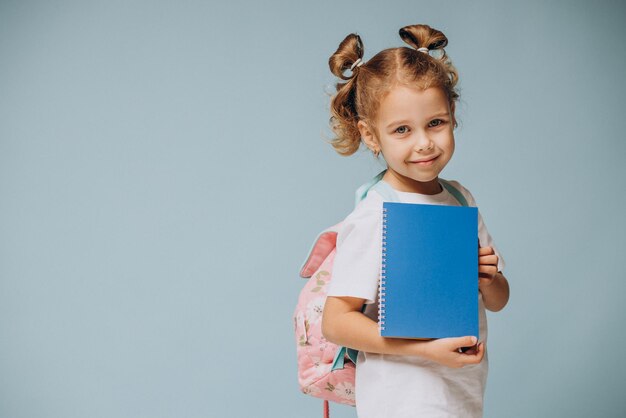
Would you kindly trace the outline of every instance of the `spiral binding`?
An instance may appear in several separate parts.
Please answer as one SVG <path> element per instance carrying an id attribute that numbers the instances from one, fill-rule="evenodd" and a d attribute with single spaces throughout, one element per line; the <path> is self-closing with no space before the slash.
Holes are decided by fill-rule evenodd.
<path id="1" fill-rule="evenodd" d="M 385 328 L 385 306 L 386 284 L 386 246 L 387 216 L 387 212 L 386 208 L 383 208 L 382 213 L 382 246 L 381 267 L 381 271 L 379 285 L 379 307 L 378 314 L 379 332 L 383 333 L 382 332 Z"/>

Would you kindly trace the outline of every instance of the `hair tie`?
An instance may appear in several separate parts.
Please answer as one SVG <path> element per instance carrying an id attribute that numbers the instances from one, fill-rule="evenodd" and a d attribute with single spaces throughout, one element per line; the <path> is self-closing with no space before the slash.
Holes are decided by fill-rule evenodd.
<path id="1" fill-rule="evenodd" d="M 359 58 L 351 65 L 350 70 L 353 71 L 355 67 L 363 65 L 363 62 L 361 58 Z"/>
<path id="2" fill-rule="evenodd" d="M 427 54 L 428 54 L 429 50 L 429 49 L 425 47 L 421 47 L 416 50 Z"/>

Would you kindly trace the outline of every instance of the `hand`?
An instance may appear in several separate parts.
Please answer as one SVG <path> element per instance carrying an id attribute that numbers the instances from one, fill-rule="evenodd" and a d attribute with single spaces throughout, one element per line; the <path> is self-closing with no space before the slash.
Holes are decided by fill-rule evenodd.
<path id="1" fill-rule="evenodd" d="M 498 271 L 497 269 L 498 263 L 498 257 L 495 253 L 492 247 L 479 247 L 478 257 L 479 285 L 479 289 L 481 289 L 491 285 L 495 278 Z"/>
<path id="2" fill-rule="evenodd" d="M 460 368 L 469 364 L 477 364 L 481 362 L 485 352 L 484 345 L 481 341 L 478 345 L 476 337 L 468 336 L 467 337 L 443 338 L 431 340 L 425 343 L 424 348 L 428 359 L 451 368 Z M 461 353 L 461 349 L 470 347 L 465 351 Z"/>

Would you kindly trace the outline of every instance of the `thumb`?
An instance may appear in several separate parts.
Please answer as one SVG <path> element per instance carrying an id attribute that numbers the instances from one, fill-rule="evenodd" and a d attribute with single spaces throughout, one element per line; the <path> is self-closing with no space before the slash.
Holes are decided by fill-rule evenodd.
<path id="1" fill-rule="evenodd" d="M 476 345 L 478 339 L 474 336 L 465 336 L 463 337 L 459 337 L 454 339 L 455 346 L 458 347 L 470 347 Z"/>

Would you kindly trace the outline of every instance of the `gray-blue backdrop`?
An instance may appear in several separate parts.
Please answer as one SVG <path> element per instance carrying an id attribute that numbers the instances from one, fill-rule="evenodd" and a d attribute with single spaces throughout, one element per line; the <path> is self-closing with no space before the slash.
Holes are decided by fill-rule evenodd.
<path id="1" fill-rule="evenodd" d="M 382 48 L 403 45 L 396 32 L 404 25 L 424 22 L 445 32 L 450 41 L 447 50 L 459 70 L 461 94 L 456 154 L 442 176 L 464 182 L 476 196 L 481 212 L 507 262 L 512 295 L 506 310 L 490 315 L 490 373 L 485 403 L 485 417 L 621 417 L 626 415 L 624 338 L 626 279 L 621 261 L 625 251 L 625 119 L 620 110 L 626 93 L 625 7 L 623 2 L 541 1 L 508 2 L 486 1 L 265 1 L 1 1 L 0 9 L 0 417 L 318 417 L 322 403 L 297 392 L 292 314 L 301 285 L 297 270 L 317 231 L 340 220 L 352 209 L 354 188 L 382 169 L 365 151 L 351 158 L 338 157 L 328 144 L 328 96 L 334 81 L 326 62 L 345 35 L 356 30 L 364 39 L 366 60 Z M 355 417 L 354 408 L 337 407 L 334 417 Z"/>

